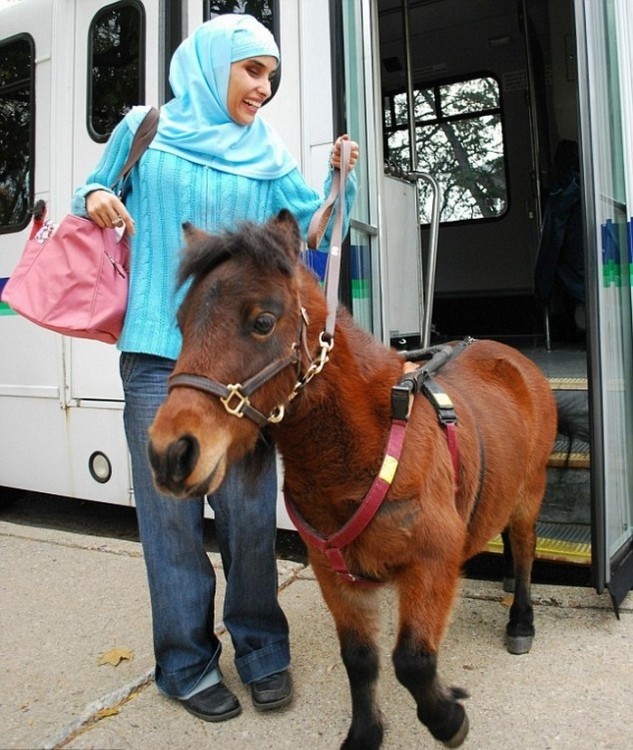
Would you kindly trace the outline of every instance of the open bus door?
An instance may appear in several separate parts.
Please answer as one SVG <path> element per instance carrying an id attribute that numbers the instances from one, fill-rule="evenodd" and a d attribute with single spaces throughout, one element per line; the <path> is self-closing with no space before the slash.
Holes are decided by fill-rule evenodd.
<path id="1" fill-rule="evenodd" d="M 467 5 L 457 0 L 420 3 L 403 0 L 355 1 L 340 11 L 344 62 L 333 67 L 345 74 L 345 94 L 336 105 L 367 155 L 367 165 L 359 165 L 361 188 L 352 221 L 352 247 L 367 245 L 363 308 L 358 305 L 353 267 L 349 271 L 353 313 L 384 341 L 389 339 L 390 270 L 403 252 L 419 253 L 417 246 L 391 247 L 382 163 L 396 157 L 409 164 L 410 127 L 407 100 L 414 99 L 416 145 L 423 144 L 423 170 L 439 178 L 452 215 L 443 217 L 440 228 L 433 316 L 434 336 L 454 338 L 469 334 L 506 340 L 534 358 L 557 388 L 568 388 L 583 402 L 585 443 L 574 465 L 563 448 L 555 458 L 539 529 L 540 558 L 590 566 L 597 591 L 610 590 L 616 610 L 633 579 L 633 462 L 628 445 L 633 433 L 630 257 L 626 253 L 627 219 L 630 244 L 632 175 L 625 170 L 632 164 L 630 50 L 632 8 L 625 0 L 487 0 Z M 547 319 L 535 299 L 537 262 L 543 242 L 542 217 L 553 188 L 558 146 L 580 145 L 583 189 L 579 226 L 586 217 L 586 234 L 573 247 L 585 259 L 586 306 L 562 307 L 554 326 L 551 350 Z M 421 215 L 421 247 L 428 247 L 428 225 Z M 416 294 L 404 279 L 401 299 Z M 578 310 L 586 311 L 587 323 L 577 324 Z"/>
<path id="2" fill-rule="evenodd" d="M 608 588 L 617 615 L 620 603 L 633 586 L 633 453 L 630 446 L 633 435 L 633 339 L 632 301 L 633 133 L 633 9 L 627 0 L 575 0 L 578 47 L 579 83 L 587 252 L 589 333 L 594 342 L 590 364 L 593 384 L 592 401 L 594 449 L 592 459 L 592 538 L 594 577 L 598 591 Z"/>

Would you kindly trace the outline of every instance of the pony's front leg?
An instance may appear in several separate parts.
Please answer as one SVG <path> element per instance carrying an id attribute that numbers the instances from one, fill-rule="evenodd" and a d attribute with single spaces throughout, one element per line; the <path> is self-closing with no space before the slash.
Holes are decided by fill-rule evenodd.
<path id="1" fill-rule="evenodd" d="M 382 745 L 383 733 L 382 716 L 376 701 L 376 686 L 379 670 L 379 660 L 376 638 L 378 623 L 378 608 L 377 589 L 342 581 L 329 569 L 318 566 L 312 561 L 325 600 L 334 618 L 339 639 L 341 656 L 347 672 L 351 694 L 352 722 L 347 736 L 340 750 L 376 750 Z"/>
<path id="2" fill-rule="evenodd" d="M 423 569 L 412 567 L 398 582 L 400 597 L 400 624 L 398 641 L 392 656 L 397 678 L 409 690 L 417 705 L 417 717 L 429 730 L 434 737 L 448 747 L 455 748 L 462 744 L 468 734 L 469 724 L 466 712 L 459 700 L 469 697 L 467 693 L 459 688 L 444 686 L 437 672 L 437 654 L 453 602 L 458 571 L 451 571 L 449 567 L 435 566 L 428 563 Z"/>
<path id="3" fill-rule="evenodd" d="M 341 746 L 341 750 L 376 750 L 382 745 L 383 729 L 382 717 L 376 701 L 376 686 L 379 670 L 379 659 L 375 642 L 366 639 L 366 634 L 360 632 L 356 629 L 339 630 L 341 654 L 348 676 L 352 703 L 352 722 L 346 738 Z"/>

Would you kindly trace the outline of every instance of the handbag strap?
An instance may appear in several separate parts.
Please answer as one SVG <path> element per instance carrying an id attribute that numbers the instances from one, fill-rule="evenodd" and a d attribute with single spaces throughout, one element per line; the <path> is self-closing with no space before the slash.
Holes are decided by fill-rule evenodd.
<path id="1" fill-rule="evenodd" d="M 151 107 L 136 131 L 127 160 L 121 169 L 117 177 L 112 184 L 112 188 L 121 182 L 123 183 L 119 192 L 122 194 L 126 179 L 136 163 L 147 149 L 155 136 L 157 130 L 159 118 L 159 111 L 156 107 Z"/>

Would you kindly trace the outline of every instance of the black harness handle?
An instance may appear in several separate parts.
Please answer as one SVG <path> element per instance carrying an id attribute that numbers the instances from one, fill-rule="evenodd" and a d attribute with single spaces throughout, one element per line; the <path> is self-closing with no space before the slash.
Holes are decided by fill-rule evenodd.
<path id="1" fill-rule="evenodd" d="M 422 392 L 429 400 L 436 410 L 439 421 L 444 425 L 457 423 L 457 417 L 452 402 L 448 396 L 432 377 L 438 371 L 449 361 L 460 354 L 465 348 L 473 343 L 474 339 L 468 337 L 455 345 L 442 345 L 401 353 L 404 361 L 418 361 L 430 357 L 428 362 L 411 372 L 405 374 L 396 385 L 392 387 L 391 401 L 392 405 L 392 418 L 408 420 L 412 404 L 412 396 Z"/>

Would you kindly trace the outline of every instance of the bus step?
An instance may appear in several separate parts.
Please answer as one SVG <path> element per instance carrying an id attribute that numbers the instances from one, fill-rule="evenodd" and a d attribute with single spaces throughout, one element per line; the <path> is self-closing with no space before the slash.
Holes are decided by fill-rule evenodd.
<path id="1" fill-rule="evenodd" d="M 537 533 L 536 559 L 557 562 L 584 565 L 591 565 L 591 548 L 590 527 L 585 524 L 537 522 Z M 487 552 L 503 554 L 503 543 L 500 534 L 488 543 Z"/>

